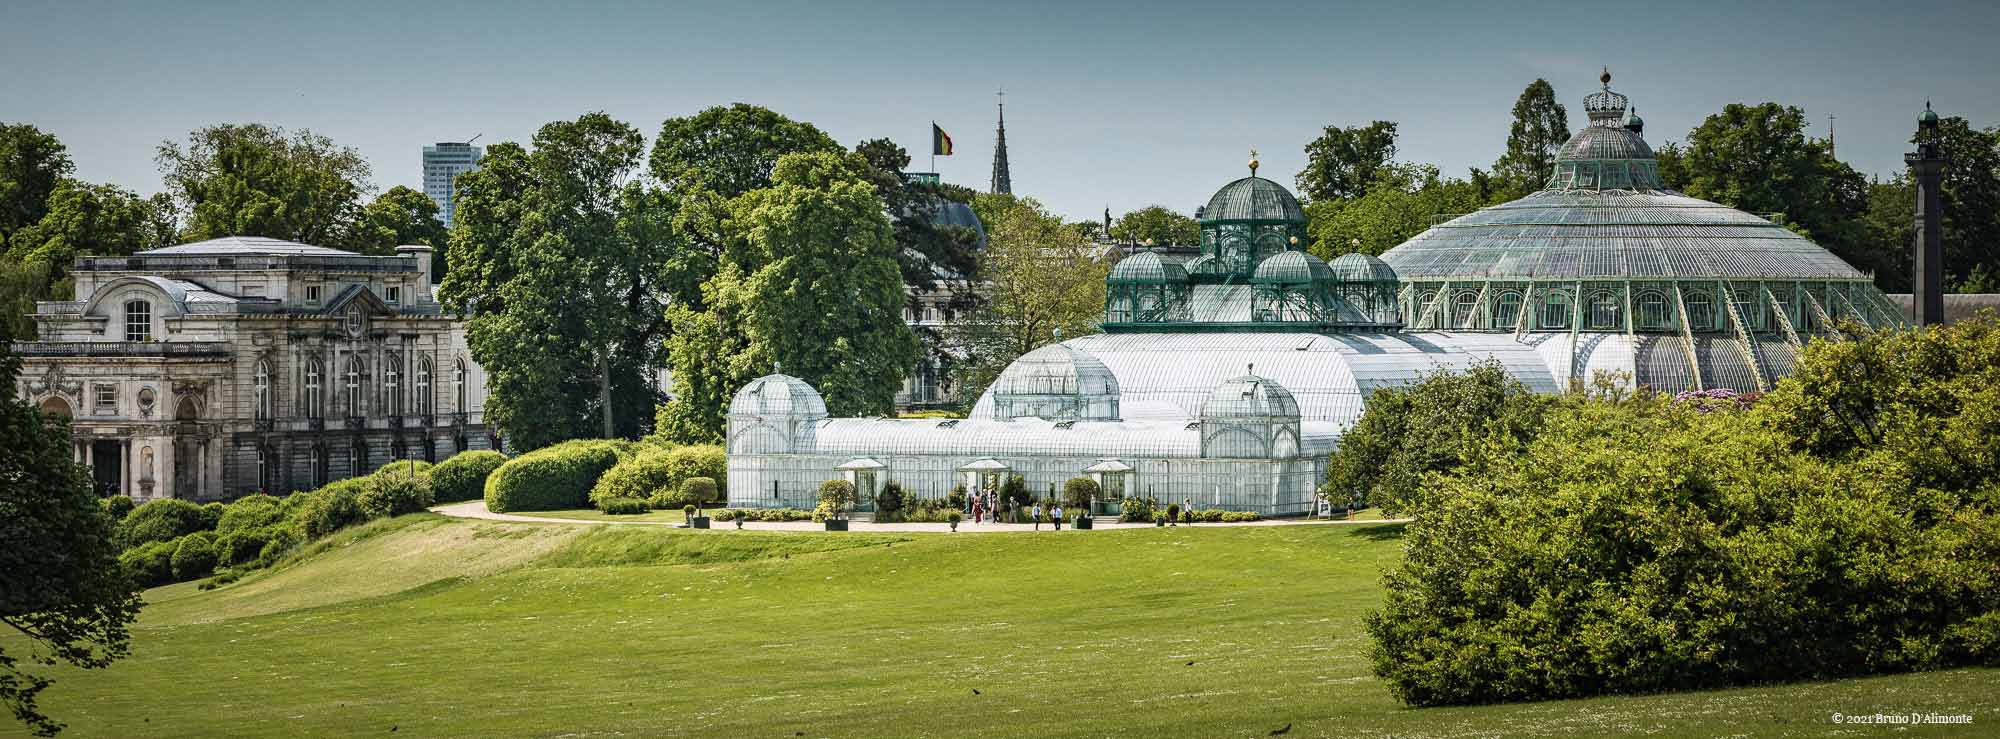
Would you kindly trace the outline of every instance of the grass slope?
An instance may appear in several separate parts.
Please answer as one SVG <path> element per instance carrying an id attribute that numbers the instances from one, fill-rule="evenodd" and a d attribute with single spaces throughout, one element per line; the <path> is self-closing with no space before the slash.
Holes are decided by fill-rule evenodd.
<path id="1" fill-rule="evenodd" d="M 1829 714 L 1932 711 L 2000 721 L 2000 671 L 1971 670 L 1702 693 L 1431 710 L 1402 709 L 1368 672 L 1359 617 L 1380 600 L 1378 574 L 1399 556 L 1398 526 L 1200 527 L 1044 534 L 874 536 L 450 522 L 422 517 L 326 551 L 262 580 L 201 594 L 170 593 L 136 633 L 134 657 L 102 672 L 62 671 L 43 704 L 81 736 L 347 735 L 486 736 L 614 735 L 813 736 L 1260 736 L 1291 723 L 1290 736 L 1564 734 L 1879 734 L 1884 727 L 1834 726 Z M 342 585 L 338 602 L 253 616 L 245 606 L 406 561 L 411 547 L 448 541 L 419 558 L 436 571 L 368 586 Z M 235 619 L 196 624 L 204 603 Z M 503 545 L 511 542 L 544 550 L 527 562 Z M 1919 727 L 1925 736 L 1978 731 L 1973 727 Z M 269 589 L 248 600 L 231 592 L 262 584 Z"/>

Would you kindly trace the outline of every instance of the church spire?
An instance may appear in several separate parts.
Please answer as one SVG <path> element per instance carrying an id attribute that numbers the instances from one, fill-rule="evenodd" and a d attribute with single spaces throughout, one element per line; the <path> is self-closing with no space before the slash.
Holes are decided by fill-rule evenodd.
<path id="1" fill-rule="evenodd" d="M 997 93 L 999 111 L 999 118 L 993 164 L 990 192 L 995 193 L 1011 194 L 1011 179 L 1007 156 L 1004 122 L 1004 90 Z"/>

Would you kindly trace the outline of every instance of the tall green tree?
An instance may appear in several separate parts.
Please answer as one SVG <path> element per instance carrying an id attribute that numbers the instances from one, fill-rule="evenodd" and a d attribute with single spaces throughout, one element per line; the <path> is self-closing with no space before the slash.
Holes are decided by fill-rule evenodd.
<path id="1" fill-rule="evenodd" d="M 1022 354 L 1057 339 L 1097 333 L 1105 299 L 1105 280 L 1112 263 L 1076 229 L 1033 199 L 1002 195 L 981 195 L 974 206 L 988 226 L 989 240 L 980 271 L 988 283 L 989 303 L 981 309 L 962 316 L 950 326 L 954 344 L 964 349 L 967 358 L 952 370 L 952 378 L 965 406 L 971 406 L 1005 367 Z"/>
<path id="2" fill-rule="evenodd" d="M 743 103 L 708 108 L 693 116 L 666 119 L 652 151 L 650 165 L 653 176 L 668 190 L 704 189 L 728 199 L 769 186 L 777 161 L 786 154 L 842 151 L 838 143 L 811 124 L 793 120 L 765 108 Z"/>
<path id="3" fill-rule="evenodd" d="M 1294 180 L 1300 193 L 1310 201 L 1351 199 L 1364 196 L 1376 179 L 1377 171 L 1391 162 L 1396 154 L 1397 123 L 1377 120 L 1368 125 L 1348 128 L 1327 125 L 1321 136 L 1306 145 L 1307 165 Z"/>
<path id="4" fill-rule="evenodd" d="M 32 318 L 37 300 L 45 299 L 51 289 L 50 268 L 47 263 L 22 261 L 11 257 L 0 259 L 0 329 L 19 339 L 33 339 L 36 335 L 37 328 Z"/>
<path id="5" fill-rule="evenodd" d="M 1161 245 L 1194 245 L 1200 242 L 1200 224 L 1192 218 L 1160 205 L 1152 205 L 1125 214 L 1116 221 L 1111 229 L 1110 236 L 1120 242 Z"/>
<path id="6" fill-rule="evenodd" d="M 573 437 L 639 435 L 649 418 L 653 392 L 646 379 L 658 359 L 669 286 L 676 283 L 674 249 L 662 196 L 638 178 L 644 143 L 638 131 L 599 112 L 544 125 L 534 137 L 532 151 L 510 143 L 489 148 L 480 170 L 459 177 L 459 208 L 449 246 L 450 269 L 439 289 L 440 301 L 468 316 L 468 343 L 473 355 L 488 371 L 487 419 L 505 430 L 517 447 L 531 449 Z"/>
<path id="7" fill-rule="evenodd" d="M 1437 169 L 1428 165 L 1393 164 L 1378 170 L 1376 180 L 1365 195 L 1356 199 L 1315 201 L 1306 207 L 1313 254 L 1327 260 L 1349 252 L 1378 255 L 1429 228 L 1436 219 L 1446 215 L 1468 213 L 1490 204 L 1499 194 L 1492 192 L 1492 184 L 1475 169 L 1471 180 L 1441 177 Z"/>
<path id="8" fill-rule="evenodd" d="M 11 259 L 49 264 L 51 280 L 63 280 L 73 259 L 80 256 L 119 256 L 170 244 L 176 235 L 170 200 L 163 196 L 144 198 L 114 185 L 97 185 L 66 179 L 50 194 L 42 219 L 14 233 L 6 252 Z"/>
<path id="9" fill-rule="evenodd" d="M 230 236 L 261 236 L 335 247 L 347 246 L 361 208 L 361 198 L 371 190 L 369 166 L 357 151 L 305 130 L 293 132 L 260 124 L 223 124 L 196 129 L 183 144 L 165 140 L 158 148 L 156 159 L 167 188 L 183 211 L 184 237 L 191 241 Z"/>
<path id="10" fill-rule="evenodd" d="M 435 279 L 445 273 L 445 251 L 448 241 L 448 233 L 439 217 L 440 209 L 429 196 L 405 186 L 396 186 L 380 195 L 362 209 L 348 244 L 356 251 L 366 254 L 389 255 L 394 253 L 394 247 L 401 245 L 428 245 L 434 247 L 432 273 Z"/>
<path id="11" fill-rule="evenodd" d="M 894 233 L 870 178 L 876 168 L 858 154 L 817 152 L 785 155 L 773 169 L 772 186 L 744 193 L 730 203 L 730 241 L 718 273 L 704 287 L 707 311 L 676 304 L 667 311 L 675 327 L 667 346 L 676 381 L 675 400 L 662 409 L 657 426 L 665 437 L 681 441 L 720 440 L 727 403 L 736 388 L 776 365 L 816 386 L 833 415 L 883 414 L 891 410 L 895 390 L 918 357 L 918 340 L 901 318 L 905 292 L 896 261 Z"/>
<path id="12" fill-rule="evenodd" d="M 0 245 L 6 245 L 15 231 L 40 221 L 46 212 L 49 197 L 74 169 L 65 147 L 56 137 L 31 125 L 0 123 Z"/>
<path id="13" fill-rule="evenodd" d="M 0 332 L 0 387 L 9 388 L 0 398 L 0 480 L 0 572 L 0 621 L 20 636 L 0 646 L 0 699 L 35 736 L 54 736 L 63 725 L 38 709 L 37 698 L 53 681 L 33 667 L 65 664 L 87 669 L 102 668 L 129 654 L 129 628 L 141 606 L 139 595 L 118 562 L 111 519 L 101 511 L 86 468 L 72 462 L 73 442 L 67 419 L 44 415 L 14 393 L 21 364 L 9 348 L 10 336 Z"/>
<path id="14" fill-rule="evenodd" d="M 1496 161 L 1492 173 L 1512 199 L 1540 189 L 1551 175 L 1557 152 L 1570 136 L 1566 110 L 1557 100 L 1553 88 L 1546 80 L 1538 78 L 1524 89 L 1513 107 L 1513 121 L 1510 126 L 1505 153 Z"/>
<path id="15" fill-rule="evenodd" d="M 1860 269 L 1874 273 L 1881 284 L 1891 289 L 1907 285 L 1909 268 L 1896 250 L 1883 242 L 1879 234 L 1866 226 L 1868 180 L 1828 152 L 1826 142 L 1805 137 L 1805 113 L 1797 107 L 1766 103 L 1756 105 L 1730 104 L 1691 131 L 1680 165 L 1685 165 L 1687 194 L 1755 213 L 1782 213 L 1786 223 Z"/>

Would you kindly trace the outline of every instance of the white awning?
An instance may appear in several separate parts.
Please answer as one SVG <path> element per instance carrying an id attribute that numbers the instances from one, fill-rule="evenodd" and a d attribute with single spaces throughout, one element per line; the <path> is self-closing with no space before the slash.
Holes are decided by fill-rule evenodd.
<path id="1" fill-rule="evenodd" d="M 1102 460 L 1083 470 L 1086 473 L 1104 473 L 1127 472 L 1133 470 L 1130 466 L 1118 460 Z"/>
<path id="2" fill-rule="evenodd" d="M 960 467 L 958 471 L 988 472 L 1005 471 L 1011 469 L 1008 465 L 991 458 L 982 458 L 982 459 L 969 463 Z"/>
<path id="3" fill-rule="evenodd" d="M 841 471 L 860 470 L 871 470 L 884 469 L 886 465 L 878 461 L 871 458 L 859 458 L 844 463 L 834 468 Z"/>

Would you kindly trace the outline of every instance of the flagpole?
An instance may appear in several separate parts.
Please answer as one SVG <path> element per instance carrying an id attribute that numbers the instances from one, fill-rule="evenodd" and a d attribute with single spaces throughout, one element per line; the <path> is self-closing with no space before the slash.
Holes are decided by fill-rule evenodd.
<path id="1" fill-rule="evenodd" d="M 935 132 L 936 126 L 934 119 L 933 124 L 934 130 L 932 134 L 933 145 L 932 147 L 933 151 L 930 157 L 930 167 L 933 173 L 937 173 L 937 169 L 935 165 L 936 149 L 936 144 L 935 140 L 936 134 Z"/>

